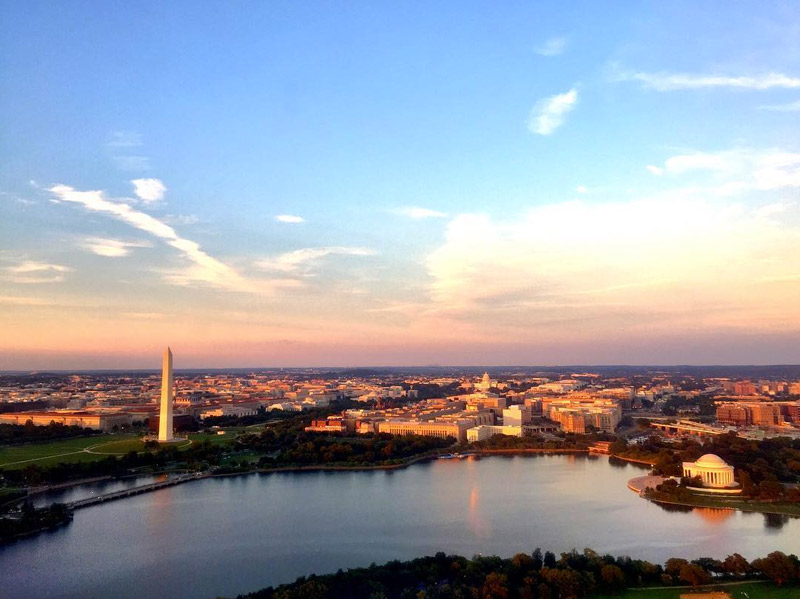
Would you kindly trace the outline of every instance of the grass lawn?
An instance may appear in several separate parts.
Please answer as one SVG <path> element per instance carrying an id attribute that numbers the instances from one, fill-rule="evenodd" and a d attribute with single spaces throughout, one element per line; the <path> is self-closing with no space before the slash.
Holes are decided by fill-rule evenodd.
<path id="1" fill-rule="evenodd" d="M 22 469 L 29 465 L 50 466 L 63 462 L 87 462 L 100 460 L 110 456 L 120 456 L 132 451 L 140 452 L 145 451 L 144 443 L 139 436 L 105 434 L 89 437 L 81 437 L 58 441 L 27 445 L 0 447 L 0 468 L 13 469 Z M 223 435 L 197 433 L 188 436 L 195 443 L 207 441 L 215 445 L 230 444 L 240 429 L 229 430 Z M 186 449 L 192 445 L 188 443 L 180 444 L 180 449 Z"/>
<path id="2" fill-rule="evenodd" d="M 58 441 L 37 444 L 14 446 L 8 446 L 0 448 L 0 467 L 6 467 L 6 464 L 27 460 L 37 460 L 37 462 L 29 462 L 7 467 L 12 468 L 22 468 L 29 464 L 38 463 L 38 460 L 46 459 L 63 454 L 79 452 L 88 447 L 120 437 L 111 435 L 100 435 L 91 437 L 81 437 Z M 67 460 L 70 456 L 64 456 L 63 460 Z"/>
<path id="3" fill-rule="evenodd" d="M 93 453 L 108 455 L 118 455 L 127 453 L 131 451 L 141 452 L 145 450 L 145 446 L 140 437 L 129 437 L 116 440 L 112 440 L 104 443 L 92 449 Z"/>
<path id="4" fill-rule="evenodd" d="M 800 595 L 800 586 L 785 585 L 780 587 L 768 582 L 750 582 L 739 585 L 723 586 L 719 587 L 736 599 L 797 599 Z M 679 599 L 681 594 L 715 590 L 715 586 L 695 590 L 686 588 L 643 590 L 629 590 L 619 595 L 594 595 L 593 599 L 617 598 L 622 599 Z"/>
<path id="5" fill-rule="evenodd" d="M 226 435 L 219 435 L 212 433 L 194 433 L 188 435 L 189 439 L 196 443 L 207 441 L 215 445 L 222 445 L 231 443 L 235 437 L 237 431 L 234 429 L 226 429 Z"/>

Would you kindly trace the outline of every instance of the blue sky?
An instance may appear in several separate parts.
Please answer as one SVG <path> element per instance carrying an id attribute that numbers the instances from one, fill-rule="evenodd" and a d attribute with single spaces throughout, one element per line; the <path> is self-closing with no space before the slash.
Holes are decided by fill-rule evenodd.
<path id="1" fill-rule="evenodd" d="M 346 364 L 754 363 L 799 361 L 800 284 L 798 188 L 800 184 L 800 14 L 795 3 L 507 3 L 387 3 L 17 2 L 0 7 L 0 328 L 0 368 L 143 366 L 157 363 L 159 348 L 170 342 L 186 366 Z"/>

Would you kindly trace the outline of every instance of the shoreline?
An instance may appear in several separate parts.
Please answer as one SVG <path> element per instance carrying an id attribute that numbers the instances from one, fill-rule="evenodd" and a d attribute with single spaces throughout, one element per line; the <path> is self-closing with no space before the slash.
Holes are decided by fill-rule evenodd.
<path id="1" fill-rule="evenodd" d="M 640 493 L 640 498 L 650 501 L 656 504 L 671 505 L 693 508 L 700 508 L 739 511 L 747 513 L 755 513 L 775 515 L 786 516 L 794 518 L 800 518 L 800 514 L 796 513 L 792 513 L 785 511 L 777 511 L 758 509 L 757 507 L 725 505 L 707 505 L 658 499 L 650 498 Z"/>
<path id="2" fill-rule="evenodd" d="M 388 471 L 404 469 L 417 464 L 435 460 L 444 454 L 434 453 L 415 457 L 401 463 L 393 464 L 358 465 L 327 465 L 279 466 L 267 468 L 253 468 L 245 471 L 229 472 L 207 472 L 203 478 L 222 478 L 257 474 L 290 473 Z M 579 449 L 565 448 L 561 449 L 539 448 L 511 448 L 507 449 L 480 449 L 469 452 L 469 456 L 481 457 L 527 455 L 606 455 L 609 459 L 613 458 L 634 464 L 652 467 L 652 463 L 644 460 L 611 454 L 592 454 L 589 449 Z M 759 509 L 758 507 L 743 505 L 707 505 L 703 503 L 691 503 L 652 499 L 639 492 L 640 498 L 659 504 L 680 506 L 690 508 L 703 508 L 736 510 L 748 513 L 758 513 L 796 517 L 800 517 L 798 514 L 782 510 Z M 45 488 L 39 487 L 24 497 L 8 503 L 20 502 L 30 497 L 55 490 L 67 489 L 85 484 L 113 479 L 113 476 L 103 476 L 61 483 Z M 145 474 L 133 474 L 120 478 L 131 478 L 139 476 L 171 474 L 171 470 Z M 187 482 L 200 479 L 188 479 L 180 482 Z M 629 485 L 629 489 L 638 492 Z"/>
<path id="3" fill-rule="evenodd" d="M 418 456 L 397 464 L 355 465 L 329 465 L 279 466 L 268 468 L 254 468 L 243 471 L 218 473 L 214 472 L 208 472 L 206 478 L 217 478 L 255 474 L 315 472 L 376 471 L 382 470 L 386 471 L 403 469 L 416 464 L 439 459 L 441 453 Z M 518 449 L 488 449 L 472 451 L 468 454 L 472 456 L 513 455 L 545 454 L 554 455 L 589 454 L 589 449 L 558 449 L 536 448 L 522 448 Z M 21 502 L 26 499 L 52 491 L 69 489 L 77 486 L 116 479 L 112 475 L 100 476 L 59 483 L 46 487 L 39 486 L 32 490 L 24 497 L 13 500 L 9 503 Z M 122 479 L 140 476 L 155 476 L 174 473 L 176 471 L 167 470 L 148 473 L 132 474 L 117 478 Z"/>

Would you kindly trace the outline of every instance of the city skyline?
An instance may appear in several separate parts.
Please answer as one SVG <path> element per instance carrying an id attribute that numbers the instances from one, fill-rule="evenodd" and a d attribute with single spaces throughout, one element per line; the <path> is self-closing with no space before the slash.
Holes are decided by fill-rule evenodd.
<path id="1" fill-rule="evenodd" d="M 35 2 L 2 6 L 0 128 L 0 308 L 0 370 L 156 368 L 161 348 L 171 345 L 184 368 L 343 366 L 630 364 L 800 364 L 800 204 L 800 72 L 799 17 L 791 4 L 638 4 L 507 5 L 502 12 L 475 3 L 395 6 L 255 5 L 239 11 L 209 3 L 135 6 Z"/>

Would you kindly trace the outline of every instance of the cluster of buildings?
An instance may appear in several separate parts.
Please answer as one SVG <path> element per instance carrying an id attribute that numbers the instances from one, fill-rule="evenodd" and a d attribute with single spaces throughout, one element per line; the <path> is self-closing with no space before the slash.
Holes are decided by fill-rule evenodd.
<path id="1" fill-rule="evenodd" d="M 665 371 L 638 373 L 621 369 L 613 373 L 512 371 L 496 377 L 455 372 L 447 377 L 440 372 L 363 374 L 308 369 L 291 371 L 176 373 L 174 379 L 173 423 L 176 430 L 194 426 L 211 417 L 243 417 L 274 410 L 297 412 L 326 407 L 338 399 L 351 399 L 364 407 L 312 422 L 307 430 L 331 432 L 415 434 L 455 438 L 461 441 L 485 440 L 496 434 L 515 435 L 565 433 L 616 432 L 626 412 L 645 416 L 665 433 L 698 436 L 721 434 L 735 428 L 743 434 L 800 432 L 800 382 L 780 380 L 736 380 Z M 0 423 L 47 425 L 52 422 L 111 431 L 148 421 L 153 430 L 158 430 L 161 375 L 145 373 L 138 375 L 89 374 L 24 377 L 0 376 Z"/>
<path id="2" fill-rule="evenodd" d="M 582 381 L 566 379 L 552 383 L 546 379 L 538 379 L 524 391 L 516 391 L 495 381 L 487 373 L 476 383 L 467 382 L 459 388 L 469 392 L 448 397 L 409 403 L 395 408 L 350 410 L 323 420 L 315 420 L 305 430 L 316 432 L 388 433 L 397 435 L 412 434 L 445 438 L 452 437 L 461 442 L 482 441 L 498 434 L 517 436 L 554 433 L 558 431 L 584 433 L 591 427 L 605 431 L 613 432 L 622 418 L 623 402 L 613 395 L 576 390 L 586 386 Z M 623 397 L 630 401 L 631 389 L 626 389 Z"/>
<path id="3" fill-rule="evenodd" d="M 718 423 L 738 427 L 781 427 L 795 425 L 800 425 L 800 401 L 791 402 L 755 401 L 750 397 L 746 397 L 739 400 L 729 400 L 717 402 L 716 415 Z"/>
<path id="4" fill-rule="evenodd" d="M 9 384 L 7 378 L 0 389 L 0 423 L 46 425 L 53 423 L 78 426 L 110 432 L 148 421 L 153 430 L 158 430 L 162 375 L 121 376 L 84 374 L 59 377 L 49 376 L 47 381 L 20 379 L 18 384 Z M 179 373 L 172 382 L 174 393 L 174 423 L 177 430 L 195 427 L 206 418 L 222 416 L 247 416 L 273 410 L 295 412 L 326 407 L 334 400 L 346 397 L 362 401 L 410 396 L 414 397 L 416 392 L 399 386 L 383 386 L 365 381 L 329 381 L 310 377 L 278 376 L 274 374 L 235 374 Z"/>

